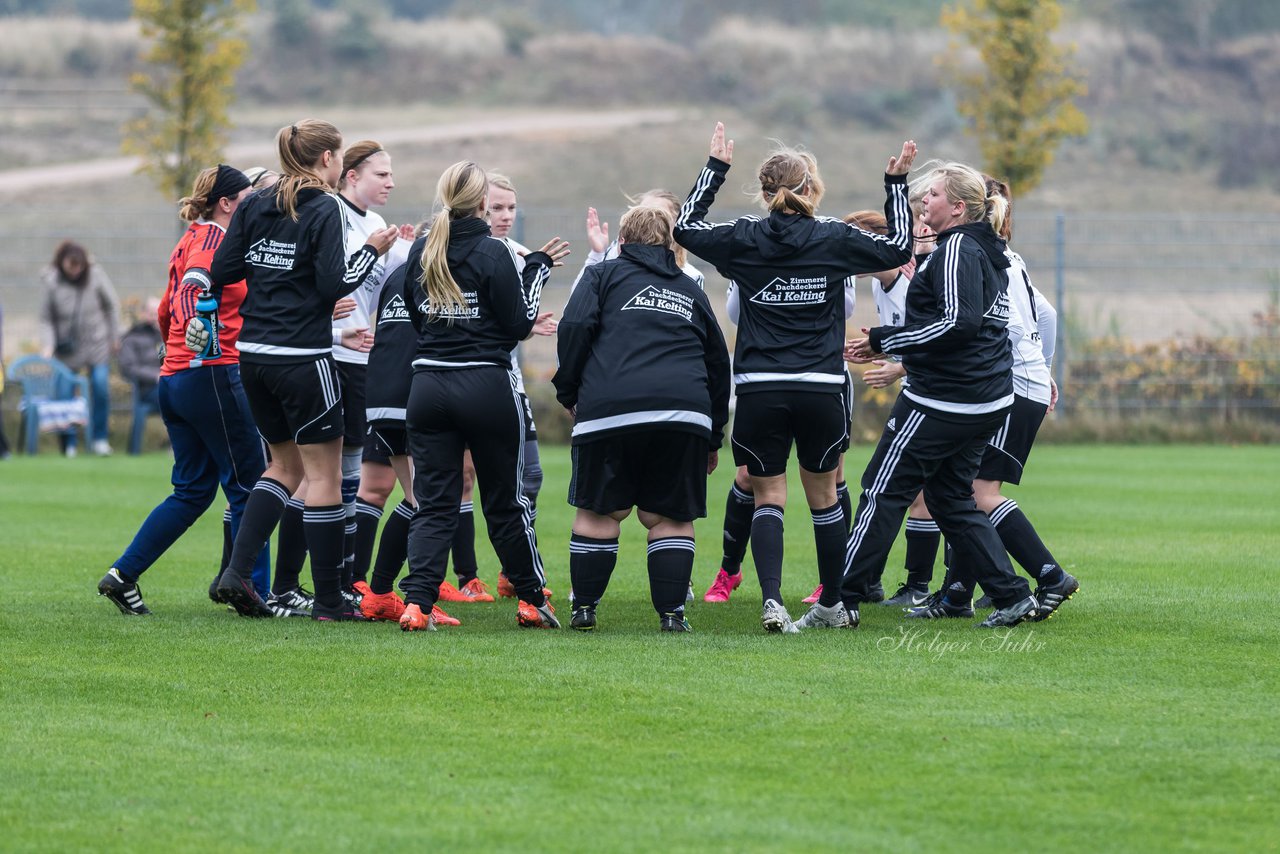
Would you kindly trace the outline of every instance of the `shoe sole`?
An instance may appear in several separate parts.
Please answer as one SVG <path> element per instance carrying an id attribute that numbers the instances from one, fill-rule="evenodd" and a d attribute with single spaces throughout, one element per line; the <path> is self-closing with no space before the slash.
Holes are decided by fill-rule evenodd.
<path id="1" fill-rule="evenodd" d="M 147 616 L 152 614 L 149 609 L 142 611 L 135 611 L 126 603 L 121 598 L 117 598 L 115 591 L 105 591 L 99 587 L 98 594 L 106 598 L 113 603 L 124 616 Z"/>
<path id="2" fill-rule="evenodd" d="M 244 589 L 237 587 L 226 587 L 220 586 L 216 589 L 225 602 L 233 608 L 241 616 L 252 618 L 270 618 L 274 615 L 267 606 Z"/>
<path id="3" fill-rule="evenodd" d="M 596 624 L 582 625 L 575 625 L 571 623 L 571 629 L 581 632 L 588 632 L 596 630 Z"/>

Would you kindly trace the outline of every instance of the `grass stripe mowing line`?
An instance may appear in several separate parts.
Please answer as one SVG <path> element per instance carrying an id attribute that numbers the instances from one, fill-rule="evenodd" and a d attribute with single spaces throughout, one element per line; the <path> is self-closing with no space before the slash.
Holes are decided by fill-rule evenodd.
<path id="1" fill-rule="evenodd" d="M 866 606 L 860 630 L 776 638 L 760 632 L 758 587 L 750 575 L 728 605 L 691 605 L 692 636 L 661 636 L 648 600 L 643 537 L 632 520 L 624 525 L 619 563 L 594 634 L 519 631 L 512 603 L 449 606 L 462 628 L 408 636 L 389 626 L 241 620 L 211 605 L 203 594 L 220 546 L 220 512 L 209 512 L 141 582 L 153 619 L 125 619 L 93 587 L 167 486 L 166 458 L 14 459 L 0 465 L 1 574 L 8 601 L 0 625 L 3 733 L 0 737 L 0 829 L 6 850 L 359 850 L 414 845 L 476 850 L 745 850 L 853 847 L 923 851 L 1033 846 L 1047 850 L 1273 850 L 1280 726 L 1276 723 L 1277 558 L 1280 549 L 1275 448 L 1066 446 L 1036 449 L 1025 485 L 1009 490 L 1084 587 L 1054 620 L 1001 633 L 980 633 L 969 620 L 908 626 L 893 609 Z M 568 454 L 545 447 L 539 531 L 556 603 L 567 614 Z M 788 509 L 785 594 L 794 616 L 816 580 L 810 520 L 802 502 Z M 695 587 L 703 593 L 719 560 L 719 516 L 732 471 L 727 465 L 715 474 L 708 496 L 713 517 L 699 524 Z M 481 535 L 481 576 L 493 582 L 496 562 Z M 901 541 L 890 558 L 886 587 L 903 576 Z M 869 451 L 862 446 L 849 455 L 851 486 Z"/>

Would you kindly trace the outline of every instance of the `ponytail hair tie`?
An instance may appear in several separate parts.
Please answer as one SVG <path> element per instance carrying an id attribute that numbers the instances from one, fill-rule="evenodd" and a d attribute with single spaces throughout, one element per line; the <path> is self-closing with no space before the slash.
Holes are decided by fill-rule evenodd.
<path id="1" fill-rule="evenodd" d="M 296 125 L 290 125 L 291 133 L 291 139 L 297 136 L 298 132 Z"/>

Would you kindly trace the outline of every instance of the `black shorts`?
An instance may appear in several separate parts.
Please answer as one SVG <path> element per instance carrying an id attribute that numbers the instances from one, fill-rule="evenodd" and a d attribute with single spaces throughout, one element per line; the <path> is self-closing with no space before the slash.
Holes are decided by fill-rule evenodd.
<path id="1" fill-rule="evenodd" d="M 1047 405 L 1016 395 L 1014 403 L 1001 428 L 989 441 L 982 458 L 977 479 L 1019 484 L 1027 460 L 1039 428 L 1047 412 Z"/>
<path id="2" fill-rule="evenodd" d="M 407 432 L 403 425 L 393 426 L 385 424 L 370 425 L 364 446 L 363 461 L 377 464 L 390 465 L 390 458 L 394 456 L 408 456 Z"/>
<path id="3" fill-rule="evenodd" d="M 525 414 L 525 442 L 537 441 L 537 432 L 530 400 L 527 394 L 520 392 L 519 395 L 523 405 Z"/>
<path id="4" fill-rule="evenodd" d="M 241 363 L 242 383 L 260 434 L 270 445 L 291 441 L 301 445 L 323 443 L 342 437 L 343 409 L 338 375 L 331 356 L 324 355 L 311 362 L 282 364 Z"/>
<path id="5" fill-rule="evenodd" d="M 810 472 L 830 472 L 838 467 L 841 453 L 847 448 L 850 423 L 844 395 L 838 387 L 819 391 L 779 390 L 739 393 L 731 440 L 736 466 L 746 466 L 751 476 L 766 477 L 785 474 L 793 440 L 800 465 Z"/>
<path id="6" fill-rule="evenodd" d="M 347 447 L 360 447 L 365 443 L 367 429 L 366 414 L 366 385 L 368 370 L 367 365 L 339 361 L 335 360 L 340 381 L 344 415 L 343 440 Z"/>
<path id="7" fill-rule="evenodd" d="M 706 516 L 706 470 L 710 448 L 708 439 L 689 432 L 655 429 L 602 436 L 571 448 L 572 472 L 567 499 L 571 505 L 603 515 L 633 507 L 684 523 Z"/>

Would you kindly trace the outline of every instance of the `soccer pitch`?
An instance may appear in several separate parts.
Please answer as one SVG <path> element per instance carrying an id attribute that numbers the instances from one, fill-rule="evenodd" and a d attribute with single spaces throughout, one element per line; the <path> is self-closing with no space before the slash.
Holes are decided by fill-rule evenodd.
<path id="1" fill-rule="evenodd" d="M 140 581 L 152 618 L 124 618 L 94 587 L 167 487 L 168 458 L 16 458 L 0 464 L 1 575 L 7 597 L 1 621 L 0 847 L 6 850 L 678 850 L 1274 850 L 1280 759 L 1277 652 L 1280 647 L 1280 448 L 1044 446 L 1033 453 L 1025 485 L 1008 489 L 1083 588 L 1051 621 L 991 633 L 964 619 L 908 625 L 894 609 L 865 605 L 861 629 L 780 636 L 763 634 L 753 569 L 727 606 L 700 601 L 718 565 L 724 494 L 733 471 L 726 458 L 709 485 L 710 518 L 699 523 L 691 636 L 660 635 L 649 603 L 641 526 L 627 520 L 617 569 L 593 634 L 519 630 L 513 602 L 446 606 L 462 627 L 407 635 L 393 625 L 241 620 L 205 598 L 220 548 L 220 503 Z M 538 528 L 556 607 L 567 618 L 568 450 L 546 447 Z M 787 515 L 786 597 L 793 617 L 816 582 L 811 527 L 797 481 Z M 481 578 L 495 582 L 496 560 L 480 533 Z M 891 590 L 903 577 L 900 540 L 884 577 Z M 871 448 L 859 445 L 848 456 L 852 488 Z"/>

